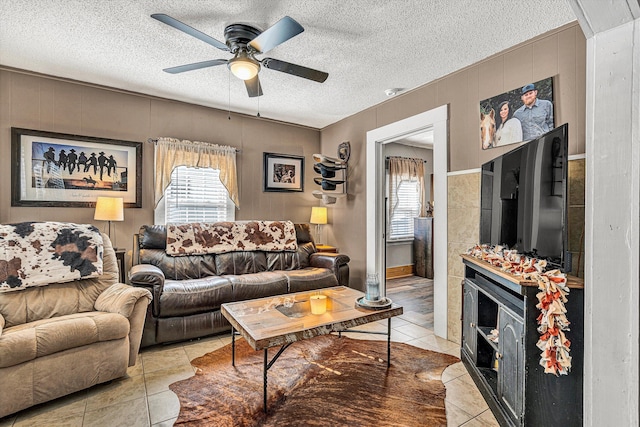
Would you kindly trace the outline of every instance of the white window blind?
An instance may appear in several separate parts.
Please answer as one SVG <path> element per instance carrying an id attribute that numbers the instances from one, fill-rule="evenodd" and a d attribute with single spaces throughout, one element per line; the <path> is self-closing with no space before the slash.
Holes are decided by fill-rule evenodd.
<path id="1" fill-rule="evenodd" d="M 235 206 L 229 198 L 228 192 L 219 179 L 219 170 L 208 168 L 192 168 L 181 166 L 174 169 L 171 176 L 171 182 L 165 192 L 165 219 L 167 223 L 211 222 L 230 221 L 235 220 Z"/>
<path id="2" fill-rule="evenodd" d="M 402 180 L 397 188 L 397 203 L 393 215 L 390 219 L 389 235 L 389 239 L 393 240 L 404 239 L 412 239 L 413 235 L 414 223 L 413 218 L 418 217 L 420 212 L 420 201 L 419 193 L 420 187 L 417 180 Z"/>

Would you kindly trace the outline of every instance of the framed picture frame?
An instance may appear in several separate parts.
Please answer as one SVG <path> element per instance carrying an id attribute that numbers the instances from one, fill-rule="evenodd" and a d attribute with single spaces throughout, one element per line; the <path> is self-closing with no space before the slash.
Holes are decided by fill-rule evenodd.
<path id="1" fill-rule="evenodd" d="M 300 192 L 304 191 L 304 158 L 305 157 L 263 152 L 263 191 L 268 192 Z"/>
<path id="2" fill-rule="evenodd" d="M 12 128 L 11 165 L 12 206 L 69 207 L 94 207 L 98 196 L 123 197 L 124 207 L 133 208 L 142 208 L 141 190 L 142 186 L 142 143 L 18 128 Z"/>
<path id="3" fill-rule="evenodd" d="M 542 80 L 531 82 L 512 90 L 484 100 L 480 101 L 480 141 L 482 149 L 485 150 L 534 139 L 546 133 L 555 128 L 553 85 L 553 77 L 549 77 Z"/>

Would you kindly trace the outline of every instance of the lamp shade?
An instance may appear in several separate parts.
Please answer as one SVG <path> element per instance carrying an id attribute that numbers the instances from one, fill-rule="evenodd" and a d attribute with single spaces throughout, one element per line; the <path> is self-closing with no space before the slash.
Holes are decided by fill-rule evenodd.
<path id="1" fill-rule="evenodd" d="M 311 224 L 327 224 L 327 208 L 325 207 L 312 207 L 312 209 L 310 221 Z"/>
<path id="2" fill-rule="evenodd" d="M 257 75 L 260 70 L 260 66 L 259 62 L 254 59 L 249 57 L 245 53 L 240 52 L 236 57 L 228 61 L 228 67 L 234 75 L 238 78 L 242 80 L 249 80 L 253 78 Z"/>
<path id="3" fill-rule="evenodd" d="M 123 206 L 123 198 L 105 197 L 98 197 L 97 199 L 94 216 L 94 220 L 113 221 L 124 221 Z"/>

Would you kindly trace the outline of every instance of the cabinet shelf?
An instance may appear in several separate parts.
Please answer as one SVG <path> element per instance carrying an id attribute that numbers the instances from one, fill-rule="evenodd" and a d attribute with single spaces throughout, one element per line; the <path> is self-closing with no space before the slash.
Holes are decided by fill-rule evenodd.
<path id="1" fill-rule="evenodd" d="M 495 342 L 490 339 L 489 340 L 489 335 L 491 335 L 491 330 L 498 328 L 496 327 L 477 326 L 477 330 L 480 336 L 484 338 L 487 342 L 494 350 L 494 351 L 498 352 L 498 343 Z"/>

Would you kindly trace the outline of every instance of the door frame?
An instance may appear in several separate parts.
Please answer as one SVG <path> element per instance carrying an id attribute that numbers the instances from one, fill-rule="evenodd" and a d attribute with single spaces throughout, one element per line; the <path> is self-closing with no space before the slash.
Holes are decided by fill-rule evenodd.
<path id="1" fill-rule="evenodd" d="M 366 273 L 377 273 L 380 280 L 381 292 L 386 296 L 386 287 L 384 257 L 386 242 L 384 218 L 385 200 L 384 192 L 385 172 L 383 145 L 422 132 L 432 130 L 434 138 L 433 146 L 434 200 L 434 218 L 433 223 L 434 237 L 434 334 L 447 339 L 448 322 L 447 317 L 448 312 L 447 299 L 448 290 L 447 281 L 448 272 L 447 263 L 447 180 L 448 158 L 448 104 L 436 108 L 367 132 L 366 139 L 366 256 Z"/>

